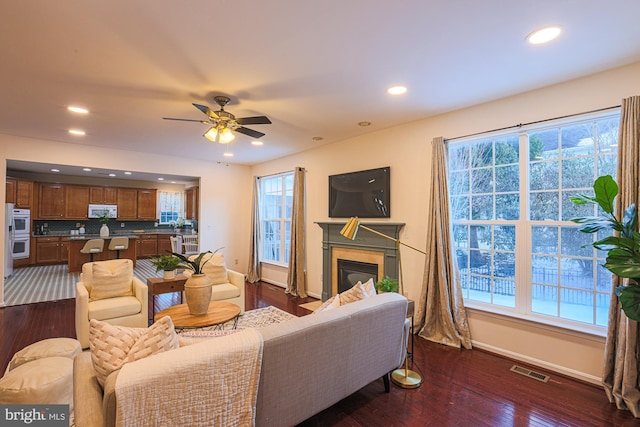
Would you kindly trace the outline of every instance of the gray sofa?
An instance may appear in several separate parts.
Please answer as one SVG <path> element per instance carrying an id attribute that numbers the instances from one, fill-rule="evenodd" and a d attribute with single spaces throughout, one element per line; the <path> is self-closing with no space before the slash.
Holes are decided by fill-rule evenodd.
<path id="1" fill-rule="evenodd" d="M 388 391 L 388 373 L 403 363 L 409 329 L 406 298 L 394 293 L 386 293 L 329 310 L 258 329 L 264 340 L 262 365 L 256 405 L 256 426 L 293 426 L 329 407 L 373 381 L 380 380 L 380 392 Z M 96 380 L 89 352 L 84 352 L 75 357 L 74 364 L 74 392 L 75 422 L 77 427 L 115 426 L 116 400 L 114 388 L 118 372 L 111 374 L 105 382 L 104 392 Z M 149 420 L 149 425 L 154 425 L 153 420 Z"/>

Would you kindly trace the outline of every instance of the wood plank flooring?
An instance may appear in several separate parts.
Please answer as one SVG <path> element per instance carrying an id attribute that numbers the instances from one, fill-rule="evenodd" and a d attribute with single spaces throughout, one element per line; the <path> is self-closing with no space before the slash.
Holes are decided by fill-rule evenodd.
<path id="1" fill-rule="evenodd" d="M 422 375 L 424 382 L 419 389 L 405 390 L 392 385 L 390 394 L 385 393 L 382 381 L 376 381 L 317 415 L 303 422 L 299 427 L 328 426 L 348 427 L 429 426 L 580 426 L 639 426 L 640 421 L 633 418 L 628 411 L 621 411 L 608 402 L 601 388 L 563 377 L 534 367 L 530 368 L 551 376 L 551 381 L 544 383 L 510 372 L 513 361 L 479 350 L 462 350 L 431 343 L 416 336 L 413 369 Z M 33 342 L 50 337 L 75 337 L 74 299 L 0 308 L 0 373 L 4 370 L 14 352 Z M 264 283 L 246 285 L 246 310 L 272 305 L 298 316 L 310 314 L 309 310 L 299 307 L 301 303 L 313 301 L 313 298 L 301 299 L 289 297 L 280 287 Z M 156 298 L 156 311 L 180 302 L 177 294 L 164 294 Z"/>

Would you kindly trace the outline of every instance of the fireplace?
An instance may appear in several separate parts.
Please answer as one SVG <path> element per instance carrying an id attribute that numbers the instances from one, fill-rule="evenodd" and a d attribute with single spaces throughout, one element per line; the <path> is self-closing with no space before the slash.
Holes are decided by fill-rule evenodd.
<path id="1" fill-rule="evenodd" d="M 360 282 L 364 283 L 373 277 L 374 284 L 378 279 L 378 264 L 342 259 L 337 259 L 337 289 L 338 293 L 344 292 L 352 287 L 357 283 Z"/>
<path id="2" fill-rule="evenodd" d="M 379 279 L 385 276 L 398 278 L 398 263 L 396 242 L 379 236 L 362 229 L 353 242 L 339 234 L 345 223 L 329 222 L 318 222 L 323 231 L 323 283 L 322 300 L 326 300 L 333 295 L 343 291 L 342 287 L 347 285 L 343 284 L 339 288 L 340 276 L 339 260 L 350 261 L 354 263 L 369 264 L 369 270 L 359 273 L 369 276 L 364 280 L 356 279 L 354 283 L 360 280 L 364 282 L 373 276 L 374 268 L 370 265 L 375 265 L 376 271 L 375 277 Z M 362 223 L 366 226 L 398 240 L 403 223 Z"/>

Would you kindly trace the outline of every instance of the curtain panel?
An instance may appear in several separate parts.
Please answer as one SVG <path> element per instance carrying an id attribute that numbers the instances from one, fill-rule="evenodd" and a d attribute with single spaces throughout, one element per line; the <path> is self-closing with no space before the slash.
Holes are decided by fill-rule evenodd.
<path id="1" fill-rule="evenodd" d="M 306 287 L 306 262 L 305 239 L 305 192 L 305 170 L 297 166 L 294 173 L 294 182 L 292 206 L 291 232 L 290 247 L 290 254 L 288 266 L 287 284 L 286 293 L 303 298 L 307 298 Z"/>
<path id="2" fill-rule="evenodd" d="M 247 271 L 247 281 L 251 283 L 255 283 L 261 280 L 260 271 L 260 267 L 259 252 L 261 231 L 260 216 L 260 191 L 259 177 L 254 177 L 252 214 L 251 219 L 251 227 L 249 263 Z"/>

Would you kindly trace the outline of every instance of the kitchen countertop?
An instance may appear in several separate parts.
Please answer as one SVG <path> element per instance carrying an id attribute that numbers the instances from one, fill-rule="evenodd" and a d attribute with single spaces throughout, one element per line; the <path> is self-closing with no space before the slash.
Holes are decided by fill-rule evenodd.
<path id="1" fill-rule="evenodd" d="M 108 238 L 117 237 L 127 237 L 132 239 L 136 239 L 141 235 L 191 235 L 191 232 L 183 233 L 179 233 L 169 230 L 146 230 L 142 232 L 135 232 L 128 230 L 130 231 L 111 231 Z M 32 233 L 32 237 L 36 238 L 53 237 L 67 237 L 74 240 L 84 240 L 96 238 L 100 238 L 99 233 L 91 234 L 87 233 L 85 234 L 71 235 L 69 231 L 52 231 L 46 234 L 38 234 Z"/>

